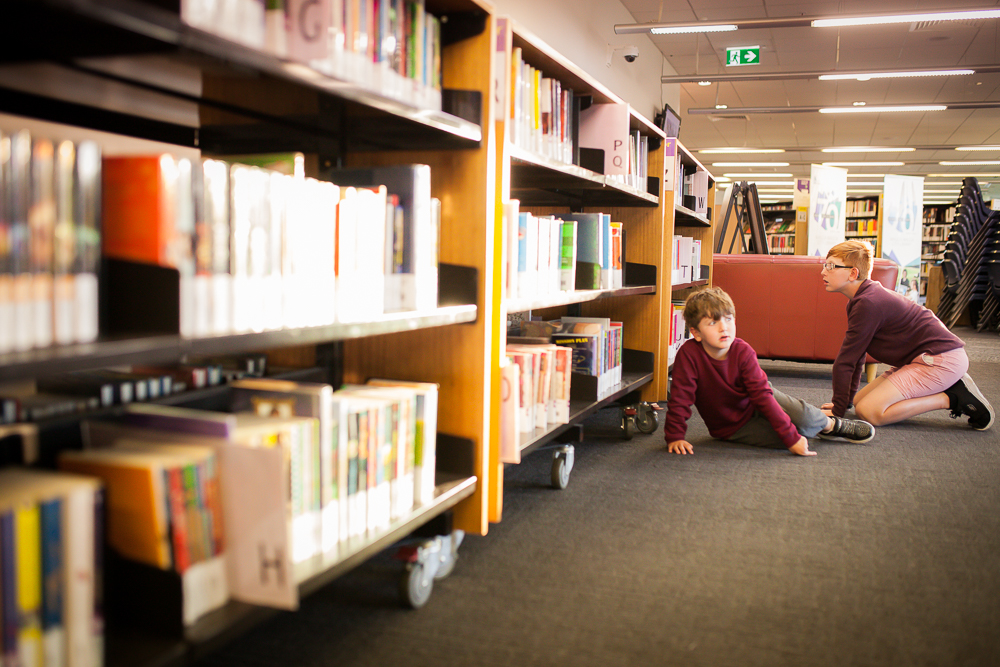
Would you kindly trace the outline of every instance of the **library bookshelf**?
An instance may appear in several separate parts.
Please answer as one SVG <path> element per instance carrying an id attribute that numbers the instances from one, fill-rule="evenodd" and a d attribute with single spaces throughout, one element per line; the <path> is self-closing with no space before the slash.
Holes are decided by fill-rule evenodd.
<path id="1" fill-rule="evenodd" d="M 681 232 L 704 240 L 700 262 L 711 267 L 711 218 L 682 205 L 683 174 L 705 169 L 685 149 L 595 79 L 515 21 L 501 16 L 497 21 L 497 87 L 502 90 L 495 119 L 497 192 L 496 196 L 497 248 L 505 242 L 502 210 L 506 201 L 517 200 L 521 215 L 548 216 L 601 213 L 622 224 L 626 239 L 623 252 L 624 282 L 621 287 L 600 290 L 580 289 L 537 295 L 510 295 L 498 284 L 501 307 L 496 336 L 502 355 L 508 343 L 547 342 L 507 334 L 508 316 L 551 320 L 568 315 L 609 319 L 623 323 L 622 383 L 598 395 L 574 374 L 568 423 L 546 425 L 520 435 L 518 446 L 524 455 L 553 441 L 568 442 L 581 439 L 580 421 L 600 409 L 628 395 L 649 402 L 667 398 L 667 365 L 671 302 L 676 287 L 671 284 L 672 236 Z M 605 129 L 608 138 L 623 144 L 648 145 L 648 151 L 638 159 L 647 169 L 627 185 L 606 172 L 614 168 L 607 162 L 613 141 L 595 140 L 607 149 L 596 157 L 586 152 L 593 144 L 581 139 L 569 152 L 555 155 L 527 139 L 518 116 L 517 85 L 507 73 L 520 71 L 525 65 L 539 72 L 541 77 L 555 80 L 563 91 L 572 90 L 571 132 L 584 134 L 582 115 L 594 105 L 615 106 L 617 114 L 628 121 Z M 711 184 L 700 204 L 710 211 L 714 204 Z M 502 488 L 503 463 L 496 462 L 498 488 Z M 710 275 L 676 289 L 708 284 Z M 553 480 L 557 478 L 558 459 L 554 457 Z M 502 509 L 502 496 L 495 508 L 497 519 Z"/>
<path id="2" fill-rule="evenodd" d="M 940 265 L 942 260 L 950 229 L 953 223 L 956 210 L 955 204 L 944 204 L 942 205 L 925 205 L 923 209 L 923 216 L 919 293 L 920 297 L 927 298 L 930 270 L 932 266 Z"/>
<path id="3" fill-rule="evenodd" d="M 392 91 L 331 75 L 314 67 L 190 27 L 169 4 L 126 0 L 16 0 L 4 8 L 12 34 L 0 49 L 5 64 L 0 101 L 3 122 L 35 121 L 91 131 L 98 142 L 150 141 L 206 156 L 303 152 L 308 176 L 320 176 L 327 168 L 381 164 L 430 164 L 432 195 L 442 201 L 439 307 L 372 317 L 361 321 L 226 335 L 180 336 L 175 313 L 163 318 L 163 302 L 152 296 L 177 290 L 177 270 L 154 271 L 137 295 L 102 284 L 101 317 L 113 316 L 115 331 L 102 328 L 96 341 L 0 354 L 0 382 L 30 382 L 45 375 L 126 365 L 178 362 L 189 356 L 213 356 L 267 351 L 270 366 L 295 367 L 281 377 L 341 384 L 381 376 L 439 384 L 438 473 L 434 501 L 415 508 L 385 528 L 341 546 L 335 557 L 315 558 L 296 567 L 299 594 L 304 596 L 428 522 L 449 515 L 455 528 L 485 535 L 496 481 L 490 468 L 498 312 L 493 212 L 495 195 L 493 118 L 489 100 L 493 36 L 492 7 L 477 0 L 427 0 L 428 12 L 451 19 L 442 34 L 441 65 L 443 91 L 441 109 L 418 104 Z M 185 665 L 276 612 L 259 606 L 230 602 L 183 628 L 174 622 L 140 628 L 109 621 L 104 639 L 107 666 Z M 51 464 L 58 449 L 80 448 L 79 415 L 38 422 L 40 465 Z M 224 386 L 173 396 L 164 403 L 224 410 L 229 396 Z M 157 598 L 164 589 L 152 578 L 129 593 L 170 609 L 178 602 Z M 115 569 L 104 571 L 109 591 L 122 587 Z M 310 294 L 319 299 L 326 286 L 313 283 Z M 177 576 L 165 586 L 179 589 Z M 117 414 L 110 407 L 95 416 Z"/>
<path id="4" fill-rule="evenodd" d="M 874 249 L 874 256 L 879 257 L 882 250 L 882 238 L 881 234 L 882 222 L 882 195 L 861 197 L 851 197 L 847 198 L 845 221 L 845 238 L 850 239 L 869 241 Z"/>

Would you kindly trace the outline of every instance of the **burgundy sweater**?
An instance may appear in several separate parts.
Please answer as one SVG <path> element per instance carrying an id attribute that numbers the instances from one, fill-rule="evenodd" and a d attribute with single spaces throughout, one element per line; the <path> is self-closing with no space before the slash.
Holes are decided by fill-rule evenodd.
<path id="1" fill-rule="evenodd" d="M 888 289 L 878 282 L 866 279 L 847 304 L 848 328 L 833 367 L 833 414 L 842 417 L 858 389 L 866 353 L 883 363 L 897 367 L 906 365 L 923 353 L 938 354 L 964 347 L 964 342 L 950 331 L 931 311 Z"/>
<path id="2" fill-rule="evenodd" d="M 674 362 L 664 432 L 667 443 L 685 439 L 687 421 L 691 415 L 691 405 L 696 406 L 712 437 L 726 439 L 734 434 L 750 420 L 756 409 L 765 416 L 788 448 L 794 445 L 801 437 L 788 416 L 775 401 L 766 375 L 759 365 L 756 354 L 749 344 L 735 337 L 725 360 L 715 360 L 707 354 L 701 344 L 692 339 L 681 345 Z"/>

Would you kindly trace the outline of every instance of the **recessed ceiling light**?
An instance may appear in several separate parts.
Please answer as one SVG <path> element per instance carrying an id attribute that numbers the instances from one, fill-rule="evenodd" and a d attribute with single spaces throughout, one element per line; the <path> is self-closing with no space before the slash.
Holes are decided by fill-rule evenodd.
<path id="1" fill-rule="evenodd" d="M 837 166 L 842 167 L 851 166 L 855 167 L 878 166 L 902 166 L 906 164 L 903 162 L 893 161 L 879 162 L 874 161 L 870 162 L 827 162 L 821 163 L 825 166 Z"/>
<path id="2" fill-rule="evenodd" d="M 754 153 L 782 153 L 786 151 L 782 149 L 748 148 L 713 148 L 709 149 L 701 149 L 697 152 L 701 154 L 720 154 L 743 153 L 751 154 Z"/>
<path id="3" fill-rule="evenodd" d="M 789 166 L 789 162 L 713 162 L 712 167 L 784 167 Z"/>
<path id="4" fill-rule="evenodd" d="M 861 107 L 866 106 L 866 102 L 862 101 L 855 101 L 857 102 L 853 102 L 853 106 L 857 107 Z"/>
<path id="5" fill-rule="evenodd" d="M 821 152 L 828 153 L 840 153 L 863 152 L 913 152 L 915 149 L 911 147 L 874 147 L 856 146 L 854 147 L 834 147 L 821 149 Z"/>
<path id="6" fill-rule="evenodd" d="M 865 81 L 876 78 L 891 78 L 914 77 L 937 76 L 966 75 L 974 74 L 976 70 L 968 69 L 956 69 L 952 70 L 935 70 L 884 72 L 864 72 L 829 74 L 825 74 L 818 77 L 819 80 L 847 80 L 854 79 L 860 81 Z"/>
<path id="7" fill-rule="evenodd" d="M 995 151 L 1000 150 L 1000 145 L 982 145 L 980 146 L 962 146 L 954 148 L 957 151 Z"/>
<path id="8" fill-rule="evenodd" d="M 836 107 L 820 108 L 818 113 L 879 113 L 917 111 L 940 111 L 949 108 L 945 105 L 910 105 L 908 106 L 866 106 L 844 107 Z"/>
<path id="9" fill-rule="evenodd" d="M 716 104 L 715 107 L 717 109 L 727 109 L 728 107 L 727 105 L 723 104 Z"/>
<path id="10" fill-rule="evenodd" d="M 711 81 L 699 81 L 698 84 L 700 86 L 709 86 L 711 85 Z"/>
<path id="11" fill-rule="evenodd" d="M 943 161 L 939 162 L 939 165 L 946 166 L 956 166 L 979 165 L 1000 165 L 1000 161 L 995 160 L 993 161 Z"/>
<path id="12" fill-rule="evenodd" d="M 818 27 L 856 26 L 896 23 L 911 23 L 933 21 L 960 20 L 968 20 L 994 18 L 1000 17 L 1000 10 L 990 9 L 992 10 L 981 10 L 893 15 L 861 17 L 847 17 L 811 20 L 811 26 Z"/>

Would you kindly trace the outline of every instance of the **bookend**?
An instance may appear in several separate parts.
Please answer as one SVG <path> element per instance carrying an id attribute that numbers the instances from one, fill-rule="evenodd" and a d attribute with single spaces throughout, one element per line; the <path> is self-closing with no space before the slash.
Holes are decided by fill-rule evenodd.
<path id="1" fill-rule="evenodd" d="M 445 434 L 438 432 L 436 443 L 436 478 L 435 483 L 439 485 L 450 478 L 459 477 L 470 477 L 475 475 L 475 461 L 474 457 L 475 445 L 473 441 L 469 439 Z"/>
<path id="2" fill-rule="evenodd" d="M 623 287 L 656 285 L 657 273 L 657 267 L 653 265 L 629 262 L 625 262 L 623 268 Z"/>
<path id="3" fill-rule="evenodd" d="M 102 337 L 114 337 L 137 334 L 152 335 L 180 335 L 180 274 L 176 269 L 112 258 L 103 258 L 99 291 L 99 324 Z"/>
<path id="4" fill-rule="evenodd" d="M 459 305 L 477 304 L 478 290 L 478 270 L 467 266 L 441 263 L 438 267 L 439 274 L 438 279 L 438 302 L 440 307 Z"/>

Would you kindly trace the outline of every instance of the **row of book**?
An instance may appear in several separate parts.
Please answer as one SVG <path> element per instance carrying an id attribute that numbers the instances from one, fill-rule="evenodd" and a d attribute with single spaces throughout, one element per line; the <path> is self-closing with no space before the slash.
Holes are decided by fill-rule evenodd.
<path id="1" fill-rule="evenodd" d="M 683 315 L 685 300 L 673 300 L 671 303 L 670 325 L 668 335 L 668 364 L 672 364 L 678 350 L 691 336 Z"/>
<path id="2" fill-rule="evenodd" d="M 117 555 L 150 567 L 178 573 L 189 587 L 199 590 L 184 600 L 186 625 L 230 599 L 290 609 L 298 605 L 297 587 L 302 565 L 317 560 L 333 562 L 355 541 L 385 530 L 417 506 L 433 502 L 435 491 L 437 384 L 372 379 L 365 385 L 347 385 L 335 391 L 330 385 L 255 378 L 232 382 L 231 412 L 217 412 L 154 404 L 129 404 L 118 419 L 88 420 L 83 424 L 85 449 L 60 453 L 59 466 L 64 470 L 101 478 L 107 493 L 107 544 Z"/>
<path id="3" fill-rule="evenodd" d="M 795 237 L 794 233 L 779 233 L 781 234 L 768 235 L 767 239 L 768 247 L 770 254 L 786 254 L 791 255 L 795 254 Z"/>
<path id="4" fill-rule="evenodd" d="M 665 141 L 664 152 L 664 189 L 676 192 L 675 203 L 683 205 L 697 214 L 704 216 L 708 216 L 708 196 L 709 174 L 701 165 L 691 164 L 685 164 L 682 159 L 682 153 L 677 139 L 668 137 Z"/>
<path id="5" fill-rule="evenodd" d="M 307 65 L 322 73 L 363 86 L 371 90 L 422 108 L 441 110 L 441 24 L 438 18 L 427 12 L 423 0 L 362 0 L 355 2 L 340 0 L 269 0 L 265 3 L 249 0 L 184 0 L 181 4 L 181 19 L 191 26 L 273 55 Z"/>
<path id="6" fill-rule="evenodd" d="M 953 204 L 948 206 L 924 206 L 923 213 L 923 220 L 924 224 L 944 223 L 953 223 L 957 209 Z"/>
<path id="7" fill-rule="evenodd" d="M 672 239 L 672 253 L 671 280 L 672 284 L 686 283 L 708 278 L 702 275 L 702 240 L 680 235 L 674 235 Z"/>
<path id="8" fill-rule="evenodd" d="M 99 147 L 91 142 L 52 141 L 44 138 L 34 139 L 28 131 L 0 133 L 0 354 L 56 344 L 85 343 L 95 340 L 98 334 L 98 275 L 100 256 L 100 191 L 101 155 Z"/>
<path id="9" fill-rule="evenodd" d="M 951 223 L 931 223 L 925 223 L 923 227 L 923 236 L 922 240 L 926 242 L 945 242 L 951 229 Z"/>
<path id="10" fill-rule="evenodd" d="M 579 131 L 579 146 L 602 150 L 604 155 L 603 172 L 607 181 L 625 185 L 643 192 L 647 192 L 648 160 L 649 145 L 647 136 L 631 129 L 632 115 L 630 105 L 623 103 L 593 104 L 580 112 Z"/>
<path id="11" fill-rule="evenodd" d="M 611 222 L 610 213 L 568 213 L 537 216 L 529 212 L 520 212 L 518 200 L 510 200 L 503 205 L 505 293 L 508 298 L 533 298 L 576 290 L 616 289 L 623 287 L 624 275 L 623 269 L 625 232 L 622 222 Z"/>
<path id="12" fill-rule="evenodd" d="M 537 429 L 545 429 L 551 424 L 564 424 L 569 422 L 572 369 L 572 348 L 554 344 L 508 344 L 501 368 L 501 379 L 503 386 L 501 406 L 501 461 L 505 463 L 520 463 L 520 437 L 524 434 L 531 434 Z"/>
<path id="13" fill-rule="evenodd" d="M 104 491 L 97 479 L 73 474 L 24 468 L 6 468 L 0 471 L 0 590 L 2 629 L 0 633 L 0 663 L 22 667 L 104 667 L 103 543 Z"/>
<path id="14" fill-rule="evenodd" d="M 195 161 L 165 155 L 108 157 L 104 159 L 103 249 L 108 257 L 175 268 L 180 274 L 180 334 L 193 337 L 363 321 L 391 312 L 437 307 L 437 255 L 440 206 L 430 195 L 430 168 L 424 164 L 330 172 L 340 184 L 258 167 L 212 159 Z"/>
<path id="15" fill-rule="evenodd" d="M 597 378 L 597 395 L 603 395 L 621 382 L 622 374 L 623 327 L 622 322 L 613 321 L 608 318 L 564 316 L 557 320 L 528 320 L 520 323 L 520 333 L 522 337 L 541 339 L 545 342 L 572 348 L 571 368 L 573 373 Z"/>
<path id="16" fill-rule="evenodd" d="M 878 203 L 877 199 L 851 199 L 846 201 L 845 215 L 848 217 L 854 216 L 863 217 L 872 217 L 877 214 L 878 207 Z"/>
<path id="17" fill-rule="evenodd" d="M 507 92 L 503 115 L 498 117 L 505 121 L 505 128 L 511 144 L 527 151 L 567 164 L 573 164 L 574 142 L 574 92 L 557 79 L 545 76 L 541 71 L 524 61 L 521 47 L 513 47 L 510 59 L 509 81 L 498 81 L 498 90 Z M 502 63 L 498 63 L 498 77 L 502 76 Z M 498 40 L 498 50 L 503 48 L 502 43 Z M 506 25 L 507 19 L 499 19 Z"/>
<path id="18" fill-rule="evenodd" d="M 870 217 L 865 218 L 845 219 L 845 234 L 850 235 L 865 235 L 869 234 L 874 235 L 878 234 L 879 223 L 877 218 Z"/>

